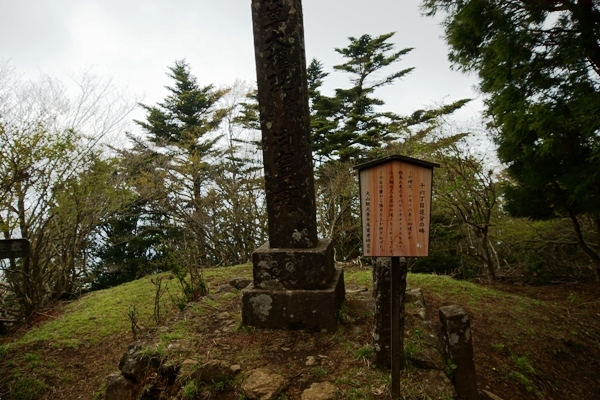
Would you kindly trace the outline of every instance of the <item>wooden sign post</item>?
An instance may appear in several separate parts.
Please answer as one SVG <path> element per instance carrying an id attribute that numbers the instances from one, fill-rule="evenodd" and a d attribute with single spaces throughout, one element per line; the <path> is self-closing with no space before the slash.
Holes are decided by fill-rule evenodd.
<path id="1" fill-rule="evenodd" d="M 359 174 L 364 256 L 377 257 L 391 257 L 391 327 L 392 399 L 400 399 L 400 371 L 403 361 L 402 356 L 404 323 L 403 300 L 406 287 L 407 263 L 400 263 L 400 257 L 423 257 L 429 254 L 429 234 L 433 171 L 438 164 L 398 155 L 393 155 L 356 166 Z"/>
<path id="2" fill-rule="evenodd" d="M 30 244 L 29 240 L 25 239 L 7 239 L 5 240 L 0 240 L 0 259 L 4 259 L 7 258 L 12 259 L 20 257 L 25 257 L 29 256 L 30 250 Z"/>

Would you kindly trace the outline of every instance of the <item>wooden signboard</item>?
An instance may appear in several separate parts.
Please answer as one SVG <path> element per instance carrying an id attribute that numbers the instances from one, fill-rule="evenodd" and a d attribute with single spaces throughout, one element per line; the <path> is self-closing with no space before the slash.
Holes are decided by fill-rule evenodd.
<path id="1" fill-rule="evenodd" d="M 440 165 L 402 156 L 393 155 L 354 167 L 359 173 L 362 221 L 363 229 L 363 256 L 380 257 L 419 257 L 428 256 L 429 246 L 429 234 L 433 168 Z"/>
<path id="2" fill-rule="evenodd" d="M 7 240 L 0 240 L 0 259 L 7 258 L 12 258 L 25 257 L 29 256 L 30 250 L 30 244 L 29 240 L 25 239 L 9 239 Z"/>

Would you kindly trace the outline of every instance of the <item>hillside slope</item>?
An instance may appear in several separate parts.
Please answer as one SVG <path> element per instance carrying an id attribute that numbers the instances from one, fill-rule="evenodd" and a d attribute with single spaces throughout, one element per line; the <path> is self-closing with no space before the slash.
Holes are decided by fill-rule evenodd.
<path id="1" fill-rule="evenodd" d="M 40 399 L 101 399 L 107 375 L 116 370 L 121 356 L 133 339 L 129 314 L 133 312 L 142 327 L 139 337 L 158 354 L 167 356 L 174 364 L 190 358 L 200 360 L 218 359 L 241 365 L 244 371 L 259 367 L 267 367 L 289 377 L 291 383 L 283 398 L 299 400 L 302 390 L 314 382 L 327 380 L 334 383 L 344 399 L 371 399 L 387 398 L 389 391 L 389 374 L 373 367 L 370 362 L 373 301 L 371 294 L 371 271 L 363 269 L 345 269 L 346 285 L 350 290 L 342 314 L 342 321 L 336 333 L 291 332 L 260 330 L 240 326 L 241 292 L 227 284 L 234 277 L 251 277 L 251 266 L 241 266 L 204 270 L 204 277 L 210 288 L 210 295 L 181 311 L 173 305 L 180 294 L 175 281 L 162 273 L 162 289 L 169 288 L 160 299 L 160 324 L 156 324 L 154 313 L 157 277 L 148 277 L 107 290 L 91 293 L 40 315 L 33 328 L 2 339 L 0 347 L 0 398 L 17 400 Z M 592 399 L 600 390 L 600 286 L 594 283 L 539 287 L 476 284 L 433 275 L 409 275 L 409 287 L 422 287 L 425 296 L 429 318 L 436 322 L 439 306 L 458 303 L 471 313 L 476 366 L 479 386 L 505 399 Z M 221 387 L 191 387 L 187 398 L 243 399 L 238 378 Z M 426 398 L 413 375 L 414 368 L 410 364 L 403 376 L 403 393 L 407 399 Z M 318 361 L 316 365 L 306 366 L 307 356 L 314 356 Z"/>

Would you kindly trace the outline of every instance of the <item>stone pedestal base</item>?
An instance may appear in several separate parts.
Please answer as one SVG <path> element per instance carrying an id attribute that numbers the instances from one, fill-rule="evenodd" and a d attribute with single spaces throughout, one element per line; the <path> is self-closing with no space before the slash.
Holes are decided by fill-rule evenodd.
<path id="1" fill-rule="evenodd" d="M 315 248 L 271 248 L 267 242 L 252 253 L 254 287 L 258 289 L 280 290 L 317 289 L 324 289 L 328 287 L 335 272 L 334 261 L 334 251 L 331 239 L 321 239 Z"/>
<path id="2" fill-rule="evenodd" d="M 319 290 L 272 290 L 257 288 L 252 284 L 242 291 L 242 320 L 243 324 L 261 328 L 295 330 L 304 330 L 333 332 L 337 329 L 338 311 L 345 298 L 345 291 L 343 275 L 343 270 L 335 269 L 334 275 L 327 287 Z"/>

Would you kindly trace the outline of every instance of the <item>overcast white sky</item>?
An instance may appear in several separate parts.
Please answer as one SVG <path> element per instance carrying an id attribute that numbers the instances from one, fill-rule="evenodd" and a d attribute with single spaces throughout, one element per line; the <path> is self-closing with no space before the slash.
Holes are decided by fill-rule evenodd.
<path id="1" fill-rule="evenodd" d="M 35 78 L 41 74 L 48 74 L 64 80 L 68 75 L 93 67 L 94 74 L 112 77 L 117 84 L 127 86 L 130 93 L 145 94 L 145 104 L 154 104 L 167 94 L 163 86 L 171 83 L 165 73 L 175 60 L 186 58 L 201 84 L 230 85 L 238 78 L 253 83 L 255 77 L 250 0 L 0 0 L 0 60 L 9 61 L 25 78 Z M 442 101 L 448 102 L 467 97 L 476 99 L 476 78 L 450 69 L 439 21 L 420 16 L 419 0 L 303 0 L 307 58 L 320 58 L 328 72 L 342 60 L 333 48 L 347 46 L 349 36 L 357 37 L 367 33 L 373 36 L 395 31 L 394 42 L 398 48 L 411 47 L 416 48 L 397 64 L 398 69 L 416 67 L 414 71 L 400 82 L 377 93 L 387 102 L 387 109 L 404 113 Z M 327 88 L 348 86 L 347 76 L 337 73 L 329 77 Z M 476 101 L 459 114 L 465 119 L 476 114 L 482 106 Z"/>

